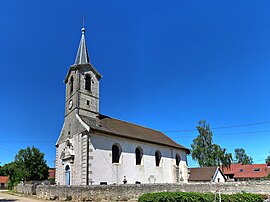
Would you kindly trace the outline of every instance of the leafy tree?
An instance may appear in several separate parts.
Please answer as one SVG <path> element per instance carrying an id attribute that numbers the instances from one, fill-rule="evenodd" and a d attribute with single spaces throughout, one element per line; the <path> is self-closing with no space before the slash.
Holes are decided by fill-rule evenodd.
<path id="1" fill-rule="evenodd" d="M 265 160 L 265 162 L 269 164 L 270 162 L 270 156 L 268 156 Z"/>
<path id="2" fill-rule="evenodd" d="M 253 163 L 253 159 L 247 155 L 244 149 L 242 148 L 236 148 L 235 151 L 235 162 L 245 164 L 243 165 L 247 164 L 251 164 Z"/>
<path id="3" fill-rule="evenodd" d="M 0 166 L 0 176 L 7 176 L 8 174 L 7 173 L 7 169 L 5 165 L 4 166 Z"/>
<path id="4" fill-rule="evenodd" d="M 200 167 L 209 166 L 218 166 L 222 165 L 222 167 L 229 167 L 232 161 L 232 155 L 231 153 L 227 153 L 225 148 L 221 148 L 218 144 L 213 144 L 212 138 L 213 134 L 211 130 L 210 129 L 210 125 L 205 122 L 207 121 L 203 120 L 199 121 L 199 125 L 196 127 L 199 133 L 198 137 L 193 140 L 193 144 L 191 145 L 192 149 L 192 159 L 198 161 Z"/>
<path id="5" fill-rule="evenodd" d="M 48 171 L 49 167 L 47 165 L 45 160 L 44 159 L 44 153 L 40 152 L 41 151 L 33 146 L 32 148 L 28 147 L 25 149 L 20 150 L 16 156 L 15 155 L 15 159 L 14 163 L 15 163 L 18 169 L 17 170 L 17 176 L 21 179 L 25 181 L 40 180 L 44 180 L 48 178 Z"/>
<path id="6" fill-rule="evenodd" d="M 48 171 L 49 167 L 47 165 L 45 160 L 44 159 L 44 153 L 40 152 L 40 150 L 34 147 L 30 148 L 30 147 L 25 148 L 27 149 L 23 149 L 19 151 L 15 158 L 14 162 L 13 162 L 6 164 L 0 168 L 0 174 L 4 175 L 9 176 L 9 188 L 11 189 L 15 186 L 21 181 L 45 180 L 48 179 L 49 172 Z"/>
<path id="7" fill-rule="evenodd" d="M 193 144 L 191 145 L 192 149 L 192 158 L 197 161 L 201 167 L 206 166 L 211 166 L 212 164 L 211 152 L 212 142 L 212 131 L 210 130 L 210 126 L 204 121 L 199 121 L 199 125 L 196 127 L 199 133 L 198 137 L 197 138 L 193 140 Z"/>
<path id="8" fill-rule="evenodd" d="M 3 175 L 8 176 L 9 176 L 9 182 L 8 186 L 10 190 L 11 189 L 19 183 L 21 179 L 19 177 L 17 174 L 17 171 L 18 169 L 15 163 L 13 162 L 6 164 L 5 165 L 1 167 L 1 171 L 0 171 Z"/>
<path id="9" fill-rule="evenodd" d="M 231 164 L 233 159 L 232 156 L 232 154 L 231 153 L 227 153 L 225 148 L 220 148 L 218 152 L 218 157 L 220 158 L 220 162 L 219 160 L 218 164 L 219 166 L 221 162 L 222 165 L 222 169 L 230 167 Z"/>

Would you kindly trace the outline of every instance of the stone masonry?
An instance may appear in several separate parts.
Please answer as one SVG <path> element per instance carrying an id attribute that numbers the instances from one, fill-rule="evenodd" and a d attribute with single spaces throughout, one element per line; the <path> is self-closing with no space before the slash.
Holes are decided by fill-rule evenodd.
<path id="1" fill-rule="evenodd" d="M 178 191 L 185 192 L 210 192 L 214 193 L 219 191 L 224 194 L 231 194 L 235 193 L 244 192 L 270 195 L 270 181 L 260 181 L 256 182 L 237 182 L 215 183 L 194 183 L 172 184 L 152 184 L 130 185 L 121 185 L 89 186 L 60 186 L 38 185 L 36 188 L 36 196 L 39 198 L 48 200 L 79 201 L 137 201 L 138 197 L 144 193 L 155 192 L 174 192 Z M 16 190 L 19 192 L 22 192 L 19 190 L 28 190 L 21 188 Z"/>

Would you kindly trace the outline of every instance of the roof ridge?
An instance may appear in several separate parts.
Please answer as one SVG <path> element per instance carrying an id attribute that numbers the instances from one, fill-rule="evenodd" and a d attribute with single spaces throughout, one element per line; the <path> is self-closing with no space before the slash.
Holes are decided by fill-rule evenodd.
<path id="1" fill-rule="evenodd" d="M 217 168 L 218 167 L 219 169 L 219 166 L 207 166 L 203 167 L 194 167 L 189 169 L 201 169 L 206 168 L 204 169 L 209 168 Z"/>
<path id="2" fill-rule="evenodd" d="M 245 166 L 249 166 L 262 165 L 267 165 L 267 163 L 255 164 L 248 164 L 234 163 L 236 164 L 231 164 L 229 165 L 234 165 Z"/>

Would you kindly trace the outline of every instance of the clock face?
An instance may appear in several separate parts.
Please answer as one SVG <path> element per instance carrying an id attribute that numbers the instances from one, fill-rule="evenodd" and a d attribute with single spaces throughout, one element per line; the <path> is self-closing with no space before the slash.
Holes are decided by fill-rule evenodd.
<path id="1" fill-rule="evenodd" d="M 69 107 L 68 105 L 69 111 L 71 109 L 73 105 L 73 101 L 71 99 L 69 102 Z"/>

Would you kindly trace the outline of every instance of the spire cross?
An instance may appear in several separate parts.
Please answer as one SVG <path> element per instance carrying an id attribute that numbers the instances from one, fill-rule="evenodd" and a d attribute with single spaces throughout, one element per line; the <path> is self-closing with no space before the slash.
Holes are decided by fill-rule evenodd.
<path id="1" fill-rule="evenodd" d="M 84 28 L 86 16 L 84 15 L 82 18 L 82 27 Z"/>

